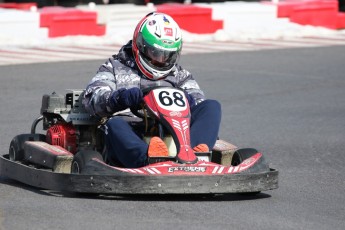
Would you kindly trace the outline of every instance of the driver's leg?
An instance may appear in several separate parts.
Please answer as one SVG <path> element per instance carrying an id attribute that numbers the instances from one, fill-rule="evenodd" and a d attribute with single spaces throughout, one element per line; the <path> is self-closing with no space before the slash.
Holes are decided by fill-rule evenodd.
<path id="1" fill-rule="evenodd" d="M 107 152 L 108 156 L 112 162 L 117 162 L 126 167 L 132 168 L 141 167 L 145 165 L 147 161 L 147 157 L 148 145 L 135 133 L 130 125 L 126 121 L 121 118 L 117 117 L 113 117 L 106 123 L 105 128 L 105 137 Z"/>
<path id="2" fill-rule="evenodd" d="M 217 139 L 221 120 L 221 106 L 219 102 L 215 100 L 208 99 L 195 106 L 191 108 L 191 130 L 190 134 L 191 138 L 191 147 L 193 148 L 200 144 L 206 144 L 210 150 L 214 147 Z"/>

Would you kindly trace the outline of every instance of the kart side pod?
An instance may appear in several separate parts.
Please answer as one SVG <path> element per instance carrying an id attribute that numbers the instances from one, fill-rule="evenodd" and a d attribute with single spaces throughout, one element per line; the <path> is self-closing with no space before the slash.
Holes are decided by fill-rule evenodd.
<path id="1" fill-rule="evenodd" d="M 73 158 L 73 154 L 61 147 L 56 145 L 51 145 L 45 142 L 39 141 L 25 141 L 24 144 L 24 160 L 33 164 L 38 165 L 42 167 L 51 169 L 55 172 L 64 173 L 70 173 L 71 169 L 71 165 Z"/>

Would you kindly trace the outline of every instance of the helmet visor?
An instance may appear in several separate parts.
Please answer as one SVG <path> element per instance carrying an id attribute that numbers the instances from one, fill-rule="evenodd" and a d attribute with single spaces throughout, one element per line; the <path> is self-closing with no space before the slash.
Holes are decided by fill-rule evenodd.
<path id="1" fill-rule="evenodd" d="M 156 47 L 153 46 L 149 44 L 142 38 L 141 34 L 140 33 L 137 40 L 137 46 L 139 50 L 141 56 L 146 63 L 152 68 L 159 71 L 165 71 L 171 69 L 177 62 L 180 55 L 180 50 L 168 49 L 163 49 Z"/>

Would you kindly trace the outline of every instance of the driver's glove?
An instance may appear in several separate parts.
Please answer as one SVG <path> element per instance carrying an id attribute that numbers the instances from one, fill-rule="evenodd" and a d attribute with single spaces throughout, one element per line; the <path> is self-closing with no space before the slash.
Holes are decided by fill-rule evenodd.
<path id="1" fill-rule="evenodd" d="M 142 101 L 143 97 L 143 93 L 142 92 L 139 88 L 135 87 L 134 88 L 126 89 L 120 89 L 116 91 L 111 95 L 111 99 L 115 107 L 123 109 L 134 107 L 138 106 Z"/>

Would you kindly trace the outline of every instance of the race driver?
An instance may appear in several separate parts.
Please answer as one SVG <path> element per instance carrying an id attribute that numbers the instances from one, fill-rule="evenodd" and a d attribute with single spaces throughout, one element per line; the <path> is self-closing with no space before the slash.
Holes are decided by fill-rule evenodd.
<path id="1" fill-rule="evenodd" d="M 157 12 L 152 12 L 139 21 L 135 29 L 132 40 L 122 47 L 119 52 L 111 57 L 103 64 L 99 68 L 96 74 L 86 87 L 83 103 L 90 114 L 99 118 L 108 117 L 105 127 L 106 162 L 115 165 L 130 168 L 136 168 L 148 165 L 148 157 L 161 156 L 168 156 L 168 150 L 164 142 L 158 137 L 153 137 L 148 144 L 142 138 L 142 133 L 135 132 L 128 120 L 129 115 L 132 119 L 133 114 L 128 112 L 128 108 L 137 107 L 142 102 L 143 96 L 142 89 L 154 86 L 167 86 L 174 87 L 184 90 L 191 109 L 191 123 L 190 132 L 191 146 L 195 152 L 208 152 L 215 144 L 218 135 L 221 118 L 221 105 L 215 100 L 207 99 L 192 74 L 178 64 L 183 44 L 181 30 L 176 22 L 169 15 Z"/>

